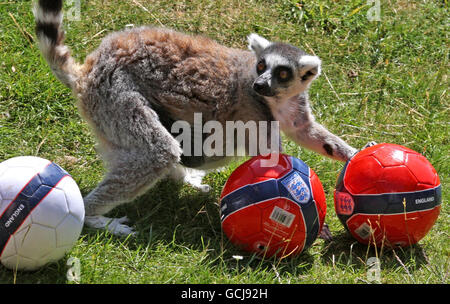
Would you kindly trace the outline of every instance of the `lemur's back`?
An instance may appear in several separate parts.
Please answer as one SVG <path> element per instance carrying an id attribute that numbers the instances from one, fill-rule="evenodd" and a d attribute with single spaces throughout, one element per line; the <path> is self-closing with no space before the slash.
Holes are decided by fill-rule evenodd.
<path id="1" fill-rule="evenodd" d="M 250 52 L 225 47 L 208 38 L 200 36 L 192 36 L 166 29 L 150 27 L 141 27 L 135 29 L 114 33 L 105 38 L 98 49 L 88 56 L 82 70 L 84 75 L 80 79 L 80 86 L 79 90 L 82 107 L 90 107 L 97 103 L 107 102 L 112 103 L 111 99 L 103 97 L 114 95 L 114 91 L 121 92 L 127 89 L 131 91 L 138 91 L 149 101 L 151 106 L 155 108 L 160 108 L 173 118 L 192 122 L 194 112 L 213 113 L 215 117 L 204 118 L 222 120 L 221 116 L 229 113 L 231 105 L 238 99 L 243 82 L 242 78 L 248 77 L 256 59 Z"/>

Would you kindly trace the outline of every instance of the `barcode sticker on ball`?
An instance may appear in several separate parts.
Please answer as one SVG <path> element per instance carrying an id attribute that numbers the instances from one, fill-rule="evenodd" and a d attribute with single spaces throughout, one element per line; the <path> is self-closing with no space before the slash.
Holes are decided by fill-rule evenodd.
<path id="1" fill-rule="evenodd" d="M 283 209 L 276 206 L 275 206 L 269 218 L 274 221 L 289 228 L 291 225 L 295 217 L 295 215 Z"/>

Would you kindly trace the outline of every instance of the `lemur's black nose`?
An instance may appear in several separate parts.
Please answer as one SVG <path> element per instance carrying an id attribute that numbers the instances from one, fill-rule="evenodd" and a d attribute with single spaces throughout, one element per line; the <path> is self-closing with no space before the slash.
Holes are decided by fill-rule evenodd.
<path id="1" fill-rule="evenodd" d="M 259 82 L 255 81 L 253 85 L 253 89 L 259 94 L 265 96 L 273 96 L 273 93 L 268 83 L 264 81 L 265 82 Z"/>
<path id="2" fill-rule="evenodd" d="M 262 91 L 268 88 L 268 84 L 265 82 L 255 82 L 253 85 L 254 90 L 257 91 Z"/>

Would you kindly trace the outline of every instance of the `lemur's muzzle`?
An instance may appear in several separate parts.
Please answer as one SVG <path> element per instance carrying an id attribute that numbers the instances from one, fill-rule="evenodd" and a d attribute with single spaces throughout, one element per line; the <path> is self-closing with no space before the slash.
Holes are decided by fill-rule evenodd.
<path id="1" fill-rule="evenodd" d="M 271 78 L 266 75 L 263 74 L 256 79 L 253 84 L 253 89 L 260 95 L 268 97 L 275 96 L 275 94 L 270 85 L 270 82 Z"/>

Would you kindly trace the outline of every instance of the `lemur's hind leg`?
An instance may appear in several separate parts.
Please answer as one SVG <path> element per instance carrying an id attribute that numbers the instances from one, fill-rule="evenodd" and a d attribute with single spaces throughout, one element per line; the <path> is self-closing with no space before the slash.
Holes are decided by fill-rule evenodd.
<path id="1" fill-rule="evenodd" d="M 104 133 L 104 139 L 108 143 L 103 145 L 102 155 L 105 159 L 108 167 L 108 171 L 104 178 L 93 191 L 84 198 L 86 214 L 85 222 L 87 226 L 98 228 L 106 228 L 114 234 L 125 235 L 132 233 L 132 229 L 124 224 L 126 219 L 110 219 L 102 216 L 118 205 L 129 202 L 143 194 L 176 165 L 180 161 L 181 150 L 178 143 L 159 121 L 157 114 L 138 99 L 144 98 L 138 94 L 126 94 L 118 97 L 112 110 L 115 111 L 115 121 L 121 121 L 121 126 L 106 122 L 101 126 Z M 120 109 L 121 104 L 127 109 Z"/>
<path id="2" fill-rule="evenodd" d="M 95 228 L 106 228 L 111 232 L 117 235 L 127 235 L 133 232 L 131 228 L 125 225 L 127 218 L 116 219 L 112 219 L 102 216 L 118 205 L 130 202 L 144 193 L 169 172 L 177 161 L 177 155 L 172 155 L 168 153 L 160 155 L 166 159 L 166 163 L 154 163 L 142 159 L 142 152 L 138 151 L 115 151 L 113 152 L 120 155 L 120 159 L 116 159 L 116 161 L 109 170 L 104 178 L 95 189 L 84 198 L 86 213 L 86 225 Z"/>

